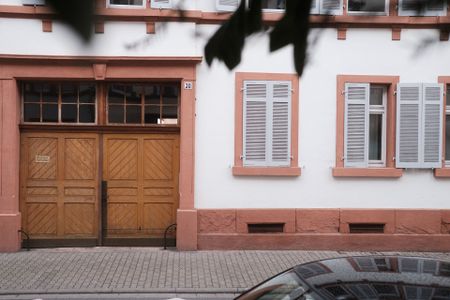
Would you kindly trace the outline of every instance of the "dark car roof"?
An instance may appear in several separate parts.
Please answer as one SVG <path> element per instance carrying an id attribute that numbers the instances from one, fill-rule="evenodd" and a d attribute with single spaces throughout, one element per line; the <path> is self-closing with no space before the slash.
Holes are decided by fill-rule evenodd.
<path id="1" fill-rule="evenodd" d="M 292 269 L 318 294 L 326 299 L 437 299 L 450 299 L 450 262 L 418 257 L 388 256 L 363 256 L 359 257 L 349 257 L 323 260 L 299 265 Z"/>

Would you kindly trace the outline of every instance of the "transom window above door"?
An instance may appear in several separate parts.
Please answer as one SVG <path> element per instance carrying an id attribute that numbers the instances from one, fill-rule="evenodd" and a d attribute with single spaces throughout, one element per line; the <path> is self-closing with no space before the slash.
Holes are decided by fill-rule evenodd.
<path id="1" fill-rule="evenodd" d="M 22 123 L 39 123 L 74 124 L 94 124 L 96 121 L 96 88 L 95 83 L 86 82 L 76 83 L 69 82 L 65 83 L 33 82 L 26 82 L 22 84 Z"/>
<path id="2" fill-rule="evenodd" d="M 153 84 L 155 83 L 141 84 L 114 83 L 107 86 L 107 104 L 108 124 L 123 124 L 146 125 L 152 124 L 163 125 L 178 125 L 179 111 L 179 88 L 178 84 Z"/>

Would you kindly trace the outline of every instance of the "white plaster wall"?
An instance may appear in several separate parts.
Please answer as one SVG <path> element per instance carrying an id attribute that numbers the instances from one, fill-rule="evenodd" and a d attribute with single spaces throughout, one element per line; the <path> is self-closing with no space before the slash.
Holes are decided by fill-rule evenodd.
<path id="1" fill-rule="evenodd" d="M 84 43 L 68 26 L 59 22 L 53 22 L 53 32 L 47 33 L 42 31 L 42 24 L 41 20 L 25 19 L 0 19 L 0 41 L 0 53 L 6 54 L 41 55 L 107 56 L 191 56 L 198 55 L 196 51 L 195 24 L 191 23 L 156 23 L 156 34 L 147 34 L 145 22 L 105 22 L 105 32 L 101 34 L 93 34 L 92 41 L 88 44 Z"/>
<path id="2" fill-rule="evenodd" d="M 322 30 L 313 30 L 311 39 L 319 33 L 319 42 L 310 49 L 311 59 L 300 81 L 299 146 L 299 161 L 303 168 L 301 177 L 295 178 L 233 177 L 231 169 L 234 157 L 234 74 L 216 62 L 210 69 L 203 65 L 198 70 L 198 90 L 196 134 L 196 207 L 201 208 L 363 208 L 450 208 L 450 181 L 435 179 L 431 170 L 406 170 L 401 179 L 370 179 L 332 178 L 331 169 L 335 164 L 336 106 L 336 75 L 341 74 L 370 75 L 400 75 L 402 82 L 437 82 L 437 75 L 450 75 L 450 43 L 438 41 L 438 32 L 431 30 L 402 30 L 402 41 L 391 41 L 391 30 L 381 29 L 377 30 L 355 29 L 348 30 L 346 41 L 338 41 L 335 29 Z M 235 71 L 256 72 L 293 72 L 291 48 L 284 49 L 272 55 L 268 55 L 268 41 L 265 37 L 255 38 L 246 44 L 242 63 Z M 427 38 L 437 41 L 416 56 L 419 45 Z M 202 31 L 212 30 L 212 27 L 200 26 Z"/>

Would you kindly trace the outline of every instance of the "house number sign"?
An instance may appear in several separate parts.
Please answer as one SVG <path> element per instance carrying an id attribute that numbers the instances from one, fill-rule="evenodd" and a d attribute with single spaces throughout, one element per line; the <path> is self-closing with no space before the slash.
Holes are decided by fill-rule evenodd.
<path id="1" fill-rule="evenodd" d="M 193 87 L 193 83 L 191 82 L 185 82 L 184 85 L 184 89 L 186 89 L 191 90 Z"/>
<path id="2" fill-rule="evenodd" d="M 40 163 L 48 163 L 50 160 L 50 156 L 42 155 L 36 155 L 35 158 L 35 162 Z"/>

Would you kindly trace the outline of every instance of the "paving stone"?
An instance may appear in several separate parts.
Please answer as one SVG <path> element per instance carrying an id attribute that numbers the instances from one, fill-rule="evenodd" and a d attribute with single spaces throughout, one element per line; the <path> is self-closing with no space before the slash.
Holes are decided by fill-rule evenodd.
<path id="1" fill-rule="evenodd" d="M 126 292 L 179 293 L 183 291 L 190 293 L 228 293 L 233 294 L 244 290 L 249 287 L 294 265 L 321 259 L 354 255 L 384 254 L 380 252 L 291 251 L 209 251 L 181 252 L 172 250 L 166 251 L 156 248 L 120 248 L 96 247 L 87 248 L 40 249 L 15 253 L 0 253 L 0 295 L 19 293 L 33 294 L 48 293 L 53 294 L 75 292 L 79 293 Z M 412 256 L 426 256 L 450 261 L 450 253 L 428 253 L 412 252 L 408 253 L 386 252 L 385 254 L 402 254 Z"/>

